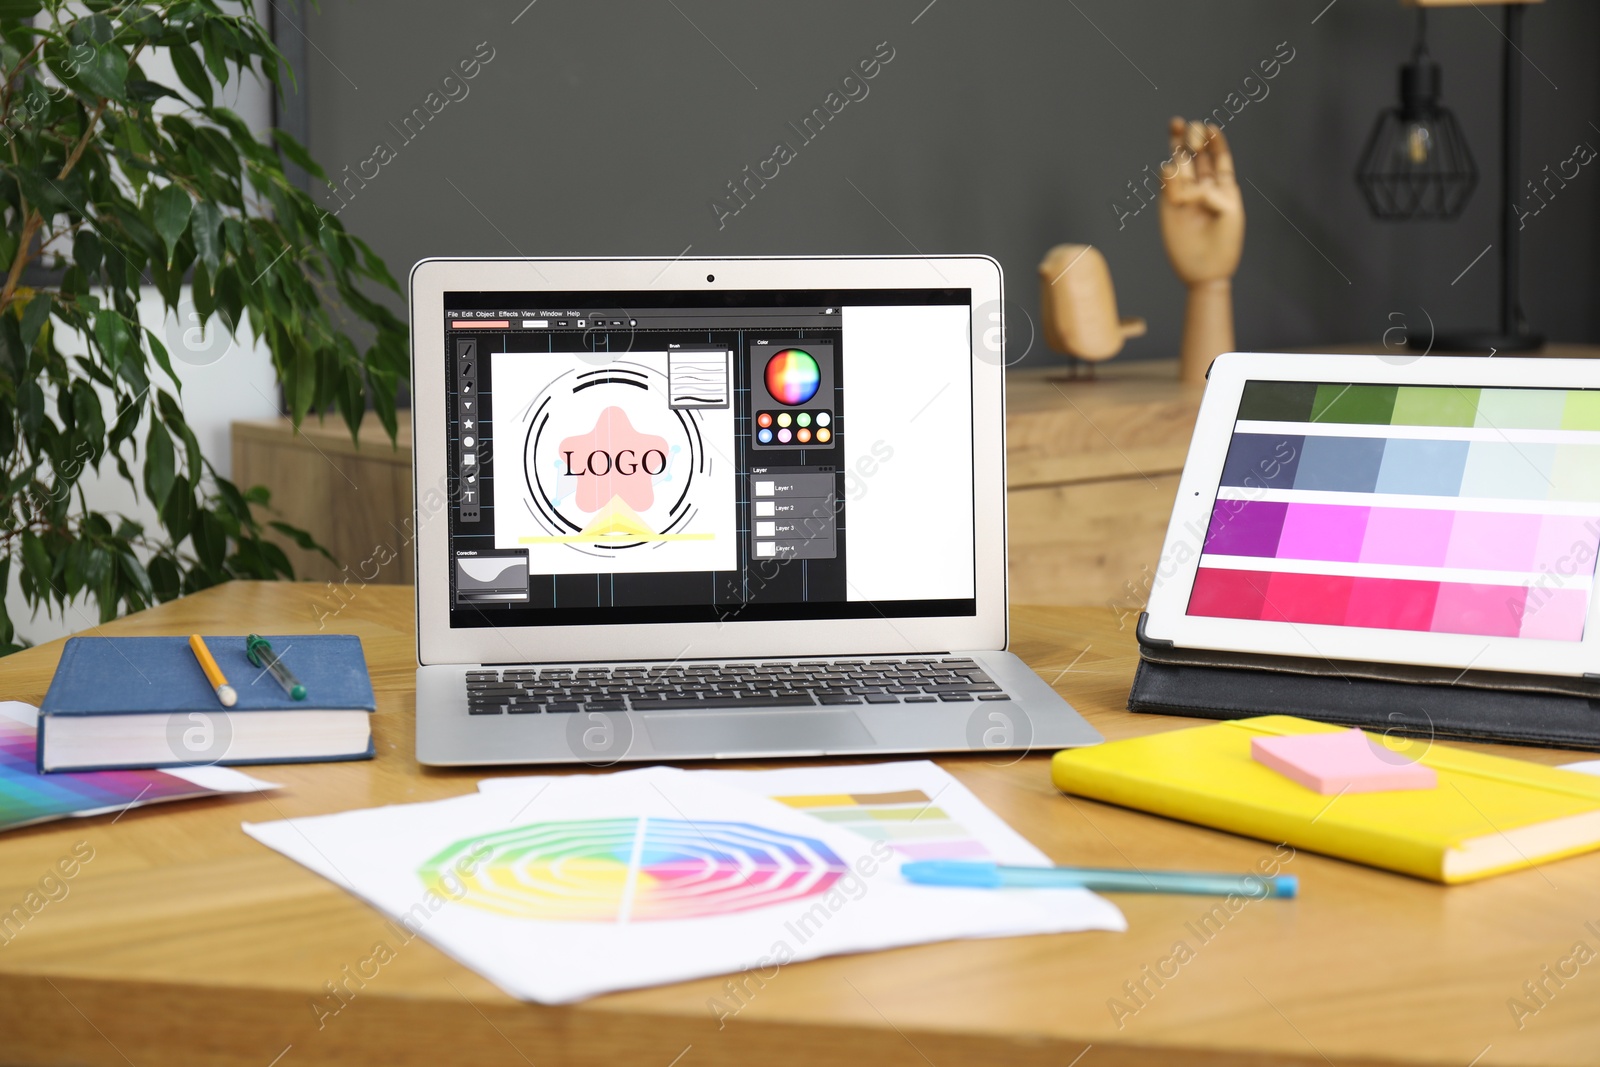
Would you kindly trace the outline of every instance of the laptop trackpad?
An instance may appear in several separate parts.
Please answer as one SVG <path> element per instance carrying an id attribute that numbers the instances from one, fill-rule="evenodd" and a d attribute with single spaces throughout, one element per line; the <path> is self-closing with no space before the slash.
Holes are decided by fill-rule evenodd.
<path id="1" fill-rule="evenodd" d="M 657 756 L 703 757 L 726 754 L 816 753 L 868 749 L 874 746 L 874 738 L 853 712 L 816 710 L 800 712 L 769 711 L 687 712 L 640 713 Z"/>

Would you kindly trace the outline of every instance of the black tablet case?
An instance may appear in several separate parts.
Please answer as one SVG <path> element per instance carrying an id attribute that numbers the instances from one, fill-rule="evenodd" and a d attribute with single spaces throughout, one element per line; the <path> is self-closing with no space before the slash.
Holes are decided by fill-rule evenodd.
<path id="1" fill-rule="evenodd" d="M 1128 702 L 1129 711 L 1226 719 L 1285 713 L 1320 721 L 1430 739 L 1488 741 L 1600 750 L 1600 677 L 1566 678 L 1185 649 L 1147 637 L 1143 612 L 1138 625 L 1140 660 Z"/>

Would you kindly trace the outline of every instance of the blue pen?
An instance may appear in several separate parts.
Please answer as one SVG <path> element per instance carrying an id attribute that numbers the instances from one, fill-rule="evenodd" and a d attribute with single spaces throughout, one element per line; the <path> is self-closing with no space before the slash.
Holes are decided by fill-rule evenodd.
<path id="1" fill-rule="evenodd" d="M 1263 876 L 1161 871 L 1142 872 L 1134 870 L 1062 867 L 1003 866 L 983 861 L 932 860 L 907 862 L 901 866 L 901 875 L 913 883 L 934 886 L 979 888 L 1078 888 L 1114 892 L 1143 892 L 1222 896 L 1237 895 L 1255 899 L 1271 897 L 1290 898 L 1297 896 L 1298 876 Z"/>

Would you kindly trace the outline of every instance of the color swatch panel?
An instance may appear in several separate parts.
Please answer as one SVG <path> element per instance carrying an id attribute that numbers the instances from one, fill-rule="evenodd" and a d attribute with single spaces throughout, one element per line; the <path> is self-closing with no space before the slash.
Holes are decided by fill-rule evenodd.
<path id="1" fill-rule="evenodd" d="M 1503 499 L 1600 502 L 1600 443 L 1544 443 L 1242 433 L 1233 436 L 1219 484 L 1238 488 Z"/>
<path id="2" fill-rule="evenodd" d="M 1535 388 L 1461 388 L 1449 386 L 1404 386 L 1331 383 L 1252 381 L 1245 384 L 1238 415 L 1239 421 L 1283 421 L 1346 424 L 1458 427 L 1486 427 L 1500 429 L 1600 430 L 1600 391 Z"/>
<path id="3" fill-rule="evenodd" d="M 920 789 L 867 794 L 832 794 L 777 796 L 772 799 L 813 816 L 846 828 L 868 839 L 884 841 L 905 857 L 915 859 L 982 859 L 991 856 L 989 850 L 943 810 L 934 806 L 931 798 Z"/>
<path id="4" fill-rule="evenodd" d="M 428 860 L 417 872 L 425 886 L 474 907 L 504 915 L 531 919 L 620 923 L 685 919 L 730 914 L 825 894 L 850 868 L 825 845 L 814 839 L 747 823 L 626 817 L 537 823 L 457 841 Z M 467 875 L 456 871 L 457 861 L 469 856 L 478 861 Z"/>
<path id="5" fill-rule="evenodd" d="M 1189 615 L 1249 620 L 1568 641 L 1581 640 L 1588 607 L 1586 590 L 1302 573 L 1279 571 L 1251 571 L 1201 566 L 1198 571 L 1189 606 Z"/>
<path id="6" fill-rule="evenodd" d="M 1568 578 L 1593 573 L 1600 550 L 1600 517 L 1527 513 L 1235 500 L 1223 499 L 1215 504 L 1204 548 L 1205 554 L 1283 559 L 1521 572 L 1550 572 Z"/>
<path id="7" fill-rule="evenodd" d="M 1247 383 L 1207 529 L 1189 615 L 1570 641 L 1582 639 L 1600 551 L 1600 390 L 1481 388 L 1261 381 Z"/>

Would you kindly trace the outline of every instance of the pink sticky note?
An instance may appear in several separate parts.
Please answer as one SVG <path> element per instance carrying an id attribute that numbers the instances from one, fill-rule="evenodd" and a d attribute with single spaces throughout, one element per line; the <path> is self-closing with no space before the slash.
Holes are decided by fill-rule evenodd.
<path id="1" fill-rule="evenodd" d="M 1261 764 L 1321 794 L 1358 793 L 1435 788 L 1437 784 L 1435 771 L 1375 744 L 1358 728 L 1348 731 L 1252 738 L 1252 758 Z"/>

